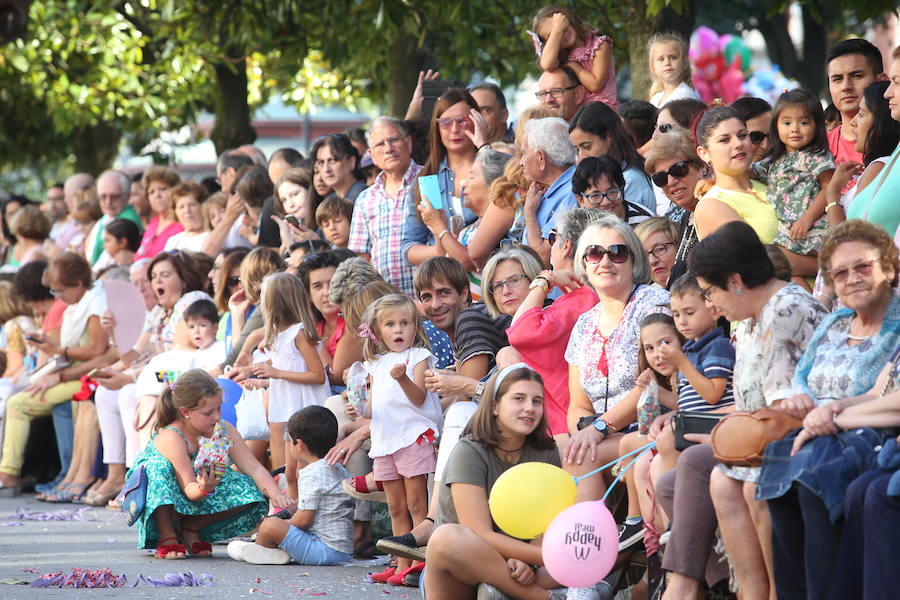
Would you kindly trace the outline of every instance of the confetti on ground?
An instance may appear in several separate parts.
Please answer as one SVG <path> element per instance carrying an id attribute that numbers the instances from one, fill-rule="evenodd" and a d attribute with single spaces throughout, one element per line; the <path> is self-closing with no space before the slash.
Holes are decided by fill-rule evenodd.
<path id="1" fill-rule="evenodd" d="M 0 527 L 12 527 L 23 526 L 23 523 L 15 521 L 7 521 L 5 522 L 0 522 Z"/>
<path id="2" fill-rule="evenodd" d="M 72 510 L 61 509 L 56 511 L 46 512 L 29 510 L 23 507 L 19 507 L 11 518 L 27 521 L 94 521 L 98 520 L 95 512 L 90 507 L 82 507 Z"/>
<path id="3" fill-rule="evenodd" d="M 61 572 L 44 574 L 31 583 L 31 587 L 43 588 L 52 587 L 95 588 L 118 588 L 123 587 L 129 582 L 124 574 L 120 575 L 113 574 L 110 569 L 88 569 L 72 568 L 72 572 L 68 575 Z M 183 573 L 167 573 L 161 579 L 140 574 L 131 586 L 135 588 L 140 582 L 153 587 L 204 586 L 212 585 L 213 581 L 211 576 L 207 574 L 197 575 L 190 571 Z"/>

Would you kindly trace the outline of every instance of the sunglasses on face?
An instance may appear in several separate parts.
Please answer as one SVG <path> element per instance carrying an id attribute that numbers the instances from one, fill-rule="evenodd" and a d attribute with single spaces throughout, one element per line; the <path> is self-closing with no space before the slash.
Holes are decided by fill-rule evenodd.
<path id="1" fill-rule="evenodd" d="M 750 140 L 753 145 L 759 145 L 768 137 L 768 133 L 760 131 L 750 131 L 749 136 Z"/>
<path id="2" fill-rule="evenodd" d="M 670 166 L 669 170 L 655 172 L 650 176 L 653 183 L 661 188 L 667 185 L 669 175 L 676 179 L 680 179 L 686 176 L 689 172 L 691 161 L 687 160 L 683 160 L 677 162 Z"/>
<path id="3" fill-rule="evenodd" d="M 232 287 L 240 283 L 241 283 L 241 278 L 238 276 L 231 276 L 227 278 L 226 283 L 227 287 Z"/>
<path id="4" fill-rule="evenodd" d="M 662 123 L 657 126 L 657 130 L 662 134 L 666 133 L 672 129 L 674 125 L 670 123 Z"/>
<path id="5" fill-rule="evenodd" d="M 866 277 L 872 274 L 874 265 L 881 259 L 877 258 L 866 261 L 863 261 L 849 267 L 836 268 L 829 271 L 829 275 L 834 283 L 845 283 L 849 278 L 851 272 L 855 273 L 860 277 Z"/>
<path id="6" fill-rule="evenodd" d="M 584 257 L 586 262 L 593 264 L 599 264 L 602 260 L 604 255 L 608 255 L 611 262 L 617 264 L 625 263 L 631 255 L 630 250 L 626 244 L 613 244 L 606 248 L 600 245 L 591 245 L 587 247 Z"/>
<path id="7" fill-rule="evenodd" d="M 455 123 L 459 128 L 463 129 L 472 128 L 472 122 L 468 116 L 467 116 L 457 118 L 441 117 L 437 119 L 438 126 L 442 129 L 448 130 L 452 128 Z"/>
<path id="8" fill-rule="evenodd" d="M 548 242 L 551 246 L 554 246 L 556 242 L 559 237 L 558 231 L 554 229 L 552 229 L 549 233 L 547 238 Z"/>
<path id="9" fill-rule="evenodd" d="M 618 188 L 612 188 L 605 192 L 595 192 L 588 194 L 582 194 L 582 197 L 586 200 L 593 206 L 600 206 L 604 201 L 612 203 L 618 202 L 622 197 L 622 191 Z"/>

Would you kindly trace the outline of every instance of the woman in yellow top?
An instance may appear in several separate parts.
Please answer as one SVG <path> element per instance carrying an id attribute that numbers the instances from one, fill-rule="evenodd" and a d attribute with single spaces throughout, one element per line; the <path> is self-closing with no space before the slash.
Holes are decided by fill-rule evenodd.
<path id="1" fill-rule="evenodd" d="M 735 110 L 726 106 L 719 106 L 708 110 L 699 121 L 696 133 L 699 157 L 711 165 L 714 172 L 716 184 L 703 195 L 695 210 L 695 221 L 699 239 L 704 238 L 726 223 L 734 221 L 744 221 L 752 227 L 764 244 L 772 243 L 779 224 L 776 214 L 766 198 L 766 186 L 758 181 L 750 181 L 750 170 L 753 154 L 746 124 Z"/>

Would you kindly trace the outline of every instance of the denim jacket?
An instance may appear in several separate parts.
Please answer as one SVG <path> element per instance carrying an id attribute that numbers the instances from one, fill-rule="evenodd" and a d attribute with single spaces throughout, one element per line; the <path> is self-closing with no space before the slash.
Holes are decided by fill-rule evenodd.
<path id="1" fill-rule="evenodd" d="M 410 248 L 416 245 L 435 245 L 435 238 L 417 213 L 415 200 L 418 184 L 409 187 L 405 201 L 405 206 L 407 213 L 405 225 L 405 231 L 402 237 L 401 250 L 403 256 L 408 262 L 408 253 Z M 456 213 L 451 200 L 454 188 L 454 173 L 449 167 L 448 159 L 445 157 L 441 162 L 437 173 L 442 200 L 443 208 L 449 227 L 450 219 Z M 468 208 L 464 206 L 462 215 L 467 226 L 477 219 L 477 215 Z"/>

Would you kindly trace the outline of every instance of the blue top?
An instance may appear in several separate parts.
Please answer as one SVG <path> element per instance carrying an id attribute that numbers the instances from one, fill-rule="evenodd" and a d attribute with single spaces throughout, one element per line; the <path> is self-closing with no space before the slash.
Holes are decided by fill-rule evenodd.
<path id="1" fill-rule="evenodd" d="M 683 375 L 679 372 L 677 385 L 679 409 L 701 412 L 709 412 L 734 404 L 733 381 L 733 372 L 735 361 L 735 351 L 732 345 L 720 327 L 714 327 L 712 330 L 697 340 L 688 340 L 683 347 L 683 352 L 694 367 L 708 379 L 719 378 L 726 379 L 727 383 L 720 401 L 713 405 L 704 400 Z"/>
<path id="2" fill-rule="evenodd" d="M 571 181 L 577 165 L 572 165 L 561 174 L 545 192 L 537 211 L 537 218 L 541 231 L 542 238 L 547 239 L 551 230 L 555 228 L 555 217 L 557 213 L 571 209 L 577 205 L 577 201 L 572 189 Z M 527 245 L 527 230 L 523 235 L 523 244 Z"/>
<path id="3" fill-rule="evenodd" d="M 431 352 L 437 358 L 436 368 L 443 369 L 456 364 L 456 356 L 453 347 L 452 342 L 447 334 L 439 329 L 428 319 L 423 322 L 423 327 L 431 345 Z"/>
<path id="4" fill-rule="evenodd" d="M 435 238 L 420 217 L 416 208 L 415 198 L 418 187 L 418 181 L 413 185 L 409 186 L 405 200 L 405 205 L 407 214 L 404 231 L 401 241 L 401 252 L 404 259 L 408 262 L 408 250 L 415 245 L 435 245 Z M 443 208 L 449 228 L 450 217 L 457 214 L 451 199 L 453 195 L 455 176 L 450 167 L 446 156 L 440 163 L 437 173 L 442 200 Z M 463 207 L 462 215 L 466 225 L 473 223 L 478 217 L 469 208 Z M 420 171 L 419 176 L 425 176 Z"/>
<path id="5" fill-rule="evenodd" d="M 886 309 L 880 332 L 856 345 L 848 345 L 849 327 L 855 312 L 848 308 L 842 308 L 826 316 L 818 325 L 796 367 L 793 382 L 794 391 L 808 395 L 817 405 L 862 394 L 872 387 L 890 355 L 900 343 L 900 297 L 894 295 Z"/>
<path id="6" fill-rule="evenodd" d="M 651 185 L 650 180 L 644 172 L 631 166 L 626 166 L 623 162 L 623 173 L 625 181 L 625 198 L 630 202 L 642 205 L 649 210 L 652 214 L 656 214 L 656 198 Z"/>

